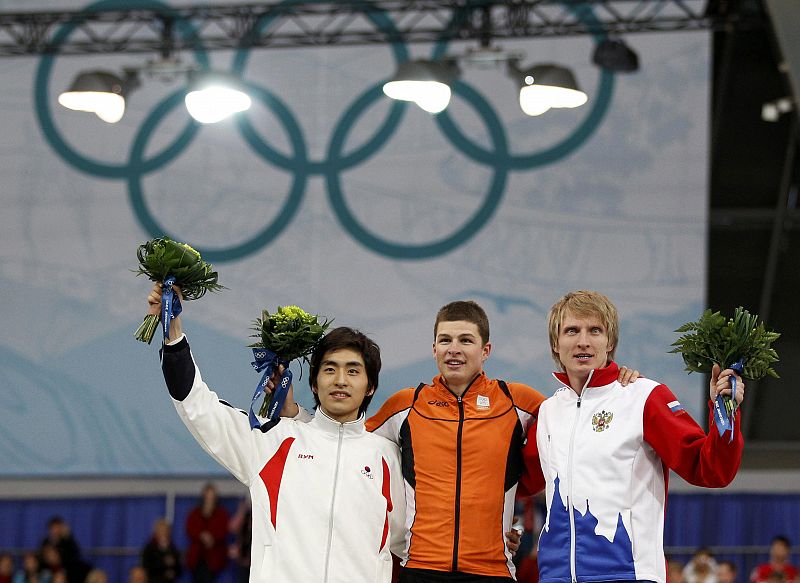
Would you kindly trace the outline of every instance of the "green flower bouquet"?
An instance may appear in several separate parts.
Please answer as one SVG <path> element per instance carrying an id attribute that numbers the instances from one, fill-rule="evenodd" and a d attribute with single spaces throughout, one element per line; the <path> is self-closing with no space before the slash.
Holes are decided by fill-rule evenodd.
<path id="1" fill-rule="evenodd" d="M 143 322 L 135 332 L 134 337 L 142 342 L 151 343 L 159 321 L 163 321 L 165 338 L 169 333 L 169 321 L 181 312 L 180 300 L 173 294 L 172 285 L 180 286 L 184 300 L 198 299 L 210 291 L 215 292 L 225 288 L 218 283 L 218 275 L 210 263 L 203 261 L 199 252 L 187 244 L 175 241 L 167 237 L 163 237 L 150 240 L 138 246 L 137 253 L 139 268 L 133 271 L 138 275 L 146 275 L 151 281 L 163 283 L 162 310 L 159 316 L 150 314 L 145 317 Z"/>
<path id="2" fill-rule="evenodd" d="M 715 362 L 722 368 L 732 368 L 744 378 L 751 380 L 758 380 L 768 375 L 778 379 L 778 375 L 771 366 L 779 360 L 777 352 L 771 347 L 772 343 L 779 338 L 780 334 L 766 329 L 763 322 L 759 323 L 758 315 L 752 315 L 742 307 L 736 307 L 733 318 L 726 318 L 718 312 L 706 310 L 698 321 L 686 323 L 675 331 L 682 335 L 672 344 L 673 348 L 669 353 L 678 353 L 682 356 L 687 372 L 710 373 Z M 720 435 L 727 429 L 732 429 L 736 402 L 732 397 L 726 396 L 717 399 L 715 406 L 715 419 Z M 735 396 L 735 379 L 732 379 L 732 387 Z"/>
<path id="3" fill-rule="evenodd" d="M 256 319 L 253 326 L 254 332 L 251 336 L 260 340 L 248 346 L 253 349 L 254 360 L 251 364 L 257 372 L 264 372 L 254 393 L 249 414 L 252 428 L 261 426 L 253 411 L 253 406 L 263 395 L 264 399 L 260 406 L 258 415 L 271 420 L 279 413 L 285 400 L 293 376 L 288 368 L 290 361 L 298 359 L 308 362 L 310 356 L 332 321 L 308 313 L 297 306 L 279 306 L 276 312 L 271 313 L 267 310 L 262 310 L 261 318 Z M 279 364 L 286 367 L 279 384 L 271 395 L 264 396 L 266 384 Z"/>

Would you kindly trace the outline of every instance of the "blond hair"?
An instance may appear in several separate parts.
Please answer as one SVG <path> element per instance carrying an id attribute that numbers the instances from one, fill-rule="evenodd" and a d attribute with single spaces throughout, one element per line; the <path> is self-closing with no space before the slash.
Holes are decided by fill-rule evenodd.
<path id="1" fill-rule="evenodd" d="M 602 323 L 606 330 L 609 345 L 613 348 L 608 351 L 608 361 L 613 360 L 619 338 L 619 316 L 616 308 L 607 296 L 595 291 L 581 290 L 567 293 L 551 307 L 548 316 L 548 327 L 551 355 L 558 368 L 564 371 L 564 365 L 560 360 L 559 355 L 555 348 L 557 344 L 564 317 L 567 312 L 578 317 L 596 316 Z"/>

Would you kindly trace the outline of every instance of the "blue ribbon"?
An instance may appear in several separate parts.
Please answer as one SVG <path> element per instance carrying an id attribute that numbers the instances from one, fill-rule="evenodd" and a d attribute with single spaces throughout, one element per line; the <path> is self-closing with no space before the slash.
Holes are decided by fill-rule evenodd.
<path id="1" fill-rule="evenodd" d="M 273 390 L 266 417 L 269 421 L 280 413 L 292 381 L 292 374 L 289 368 L 289 361 L 280 359 L 277 354 L 263 348 L 253 348 L 253 354 L 254 360 L 251 364 L 258 373 L 264 371 L 251 400 L 248 416 L 252 430 L 262 426 L 254 410 L 254 406 L 260 409 L 263 397 L 266 391 L 266 387 L 270 378 L 278 366 L 282 364 L 285 368 L 277 387 Z"/>
<path id="2" fill-rule="evenodd" d="M 714 412 L 715 424 L 721 437 L 725 431 L 730 430 L 729 443 L 733 441 L 735 426 L 735 413 L 737 406 L 735 398 L 737 381 L 735 376 L 730 377 L 731 387 L 731 394 L 730 398 L 722 395 L 717 396 L 714 403 Z M 740 359 L 728 367 L 740 375 L 742 374 L 744 365 L 744 360 Z"/>
<path id="3" fill-rule="evenodd" d="M 163 329 L 164 341 L 166 342 L 169 338 L 170 320 L 181 314 L 182 308 L 179 297 L 174 291 L 172 287 L 175 282 L 175 276 L 169 276 L 163 281 L 162 294 L 162 312 L 161 317 Z"/>

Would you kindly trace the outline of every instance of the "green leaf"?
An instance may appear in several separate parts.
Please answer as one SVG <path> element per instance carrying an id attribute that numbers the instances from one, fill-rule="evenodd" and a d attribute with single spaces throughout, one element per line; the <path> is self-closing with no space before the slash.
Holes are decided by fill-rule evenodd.
<path id="1" fill-rule="evenodd" d="M 258 348 L 265 348 L 275 353 L 283 360 L 290 360 L 301 359 L 306 362 L 332 321 L 325 319 L 321 321 L 319 316 L 310 314 L 296 306 L 279 306 L 276 312 L 270 313 L 267 309 L 262 310 L 261 317 L 254 321 L 252 336 L 261 340 L 248 346 Z"/>
<path id="2" fill-rule="evenodd" d="M 680 353 L 683 359 L 686 371 L 709 373 L 715 363 L 725 368 L 742 358 L 745 362 L 743 377 L 754 380 L 768 376 L 778 377 L 771 364 L 778 361 L 778 354 L 770 345 L 780 337 L 779 333 L 766 330 L 763 323 L 758 323 L 758 316 L 751 314 L 742 307 L 737 307 L 732 318 L 728 319 L 718 312 L 707 309 L 696 322 L 688 322 L 676 330 L 681 336 L 671 344 L 672 349 L 668 353 Z"/>

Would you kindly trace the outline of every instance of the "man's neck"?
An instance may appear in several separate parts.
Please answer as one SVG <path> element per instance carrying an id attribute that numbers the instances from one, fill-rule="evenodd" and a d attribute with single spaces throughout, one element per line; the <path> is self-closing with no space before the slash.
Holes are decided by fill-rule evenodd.
<path id="1" fill-rule="evenodd" d="M 577 375 L 568 374 L 570 386 L 573 390 L 579 397 L 582 395 L 582 391 L 585 386 L 589 376 L 588 374 L 584 375 Z"/>
<path id="2" fill-rule="evenodd" d="M 443 383 L 456 397 L 462 397 L 466 391 L 482 373 L 480 373 L 472 379 L 469 382 L 455 386 L 450 385 L 443 376 L 442 378 Z"/>

